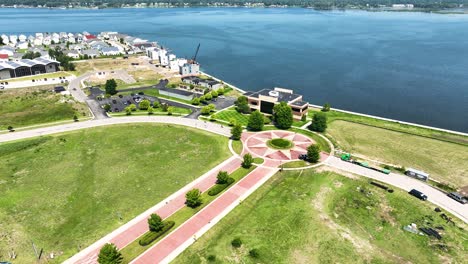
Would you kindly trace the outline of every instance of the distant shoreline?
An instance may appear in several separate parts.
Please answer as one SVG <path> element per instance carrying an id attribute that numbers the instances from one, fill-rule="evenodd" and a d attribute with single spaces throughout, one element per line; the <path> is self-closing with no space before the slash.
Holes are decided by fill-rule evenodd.
<path id="1" fill-rule="evenodd" d="M 356 11 L 379 12 L 395 12 L 399 13 L 403 12 L 414 13 L 423 13 L 446 14 L 468 14 L 468 8 L 435 9 L 429 8 L 398 8 L 386 7 L 376 8 L 358 7 L 336 8 L 320 8 L 296 6 L 240 6 L 230 5 L 223 6 L 201 5 L 175 6 L 139 6 L 117 7 L 45 7 L 23 6 L 0 6 L 0 9 L 37 9 L 60 10 L 94 10 L 117 9 L 173 9 L 196 8 L 222 8 L 257 9 L 310 9 L 316 11 Z"/>

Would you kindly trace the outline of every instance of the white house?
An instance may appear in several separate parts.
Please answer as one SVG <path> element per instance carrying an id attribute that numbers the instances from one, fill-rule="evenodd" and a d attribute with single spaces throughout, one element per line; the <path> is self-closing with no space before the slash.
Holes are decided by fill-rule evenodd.
<path id="1" fill-rule="evenodd" d="M 199 73 L 199 64 L 197 63 L 185 63 L 184 65 L 179 68 L 179 73 L 183 76 L 198 75 Z"/>
<path id="2" fill-rule="evenodd" d="M 37 38 L 41 38 L 41 40 L 44 36 L 43 33 L 35 33 L 35 37 Z"/>
<path id="3" fill-rule="evenodd" d="M 66 55 L 69 57 L 76 59 L 79 59 L 80 58 L 80 54 L 76 51 L 74 50 L 71 50 L 67 51 Z"/>
<path id="4" fill-rule="evenodd" d="M 0 47 L 0 54 L 7 54 L 9 56 L 13 56 L 15 52 L 15 49 L 11 47 L 7 46 L 4 46 Z"/>
<path id="5" fill-rule="evenodd" d="M 43 44 L 43 39 L 41 38 L 37 38 L 37 36 L 34 40 L 34 43 L 32 43 L 36 46 L 42 46 Z"/>
<path id="6" fill-rule="evenodd" d="M 6 35 L 2 34 L 0 37 L 1 37 L 4 44 L 9 44 L 9 37 Z"/>
<path id="7" fill-rule="evenodd" d="M 105 47 L 101 49 L 101 53 L 106 56 L 112 56 L 121 54 L 121 53 L 117 47 Z"/>
<path id="8" fill-rule="evenodd" d="M 10 35 L 9 37 L 10 43 L 15 44 L 17 43 L 18 37 L 17 35 Z"/>
<path id="9" fill-rule="evenodd" d="M 50 36 L 47 36 L 43 38 L 43 45 L 50 45 L 52 42 L 52 40 Z"/>
<path id="10" fill-rule="evenodd" d="M 80 52 L 84 55 L 86 55 L 90 58 L 94 58 L 98 57 L 100 53 L 99 52 L 99 51 L 94 49 L 91 49 L 87 50 L 83 50 Z"/>
<path id="11" fill-rule="evenodd" d="M 29 44 L 28 42 L 22 41 L 23 42 L 18 42 L 16 45 L 17 49 L 27 49 Z"/>
<path id="12" fill-rule="evenodd" d="M 21 34 L 21 36 L 20 34 L 18 38 L 20 42 L 24 42 L 28 39 L 27 38 L 24 34 Z"/>

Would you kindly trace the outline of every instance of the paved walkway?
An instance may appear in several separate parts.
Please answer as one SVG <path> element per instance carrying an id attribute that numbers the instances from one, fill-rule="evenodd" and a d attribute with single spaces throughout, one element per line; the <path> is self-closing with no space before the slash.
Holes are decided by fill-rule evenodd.
<path id="1" fill-rule="evenodd" d="M 279 170 L 279 169 L 262 167 L 258 167 L 246 176 L 240 181 L 225 192 L 198 213 L 176 229 L 133 261 L 131 263 L 151 264 L 154 263 L 168 263 L 172 260 L 193 243 L 202 235 L 218 222 L 265 182 Z"/>
<path id="2" fill-rule="evenodd" d="M 208 172 L 196 180 L 190 183 L 172 195 L 146 211 L 111 233 L 91 245 L 63 263 L 78 263 L 82 264 L 89 263 L 97 263 L 97 257 L 102 246 L 107 243 L 111 242 L 121 249 L 148 231 L 148 225 L 147 220 L 152 213 L 156 213 L 164 219 L 168 217 L 180 209 L 185 206 L 185 193 L 192 189 L 197 188 L 203 192 L 207 190 L 215 184 L 217 175 L 219 171 L 227 171 L 231 173 L 240 167 L 241 161 L 238 157 L 233 156 Z"/>
<path id="3" fill-rule="evenodd" d="M 466 223 L 468 223 L 468 206 L 457 202 L 438 190 L 425 183 L 401 174 L 391 173 L 388 175 L 359 166 L 342 160 L 336 157 L 330 157 L 325 163 L 326 165 L 345 171 L 353 173 L 373 179 L 377 180 L 402 189 L 408 191 L 412 189 L 416 189 L 424 193 L 428 196 L 428 200 L 438 206 L 453 214 Z"/>
<path id="4" fill-rule="evenodd" d="M 0 143 L 34 137 L 54 134 L 88 128 L 108 125 L 132 123 L 162 123 L 186 126 L 200 129 L 225 136 L 230 136 L 230 128 L 226 126 L 222 126 L 215 123 L 198 120 L 172 116 L 132 116 L 130 117 L 123 117 L 94 120 L 85 121 L 66 124 L 49 127 L 44 127 L 28 130 L 13 132 L 0 135 Z"/>

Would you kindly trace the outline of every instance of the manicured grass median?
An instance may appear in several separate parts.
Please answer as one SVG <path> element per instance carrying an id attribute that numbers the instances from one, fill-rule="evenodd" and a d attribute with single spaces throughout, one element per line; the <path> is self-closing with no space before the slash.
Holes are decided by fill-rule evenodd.
<path id="1" fill-rule="evenodd" d="M 314 140 L 320 147 L 321 151 L 323 151 L 327 153 L 331 153 L 331 148 L 327 141 L 323 138 L 317 134 L 306 129 L 303 129 L 292 127 L 286 131 L 290 131 L 302 134 L 307 136 Z M 279 129 L 274 126 L 264 126 L 263 130 L 266 131 L 273 130 L 277 130 Z"/>
<path id="2" fill-rule="evenodd" d="M 243 144 L 241 140 L 233 140 L 232 143 L 232 147 L 234 151 L 238 154 L 241 154 L 243 149 Z"/>
<path id="3" fill-rule="evenodd" d="M 274 176 L 178 257 L 173 263 L 402 263 L 408 262 L 417 263 L 464 262 L 468 249 L 466 226 L 456 220 L 456 226 L 449 225 L 433 210 L 434 206 L 420 201 L 400 190 L 390 193 L 371 185 L 364 179 L 353 180 L 330 172 L 315 173 L 312 169 L 302 171 L 284 171 Z M 402 230 L 403 226 L 414 223 L 421 227 L 426 225 L 426 221 L 432 226 L 442 226 L 445 230 L 441 241 Z M 237 237 L 243 242 L 240 248 L 233 247 L 231 243 Z M 447 246 L 447 252 L 442 248 Z"/>
<path id="4" fill-rule="evenodd" d="M 268 140 L 267 143 L 268 146 L 275 149 L 289 149 L 293 147 L 294 145 L 295 144 L 291 141 L 286 139 L 280 138 L 273 138 L 275 139 Z"/>
<path id="5" fill-rule="evenodd" d="M 189 219 L 194 215 L 205 207 L 223 192 L 223 190 L 216 195 L 209 195 L 208 192 L 203 192 L 201 196 L 203 203 L 199 206 L 195 208 L 191 208 L 186 206 L 182 208 L 175 213 L 164 220 L 165 222 L 174 220 L 175 224 L 172 230 L 176 229 L 179 226 Z M 145 246 L 141 246 L 138 241 L 139 241 L 139 238 L 121 250 L 122 254 L 124 258 L 124 263 L 128 263 L 137 257 L 153 245 L 165 237 L 164 235 L 159 237 L 151 243 Z M 230 174 L 230 179 L 231 178 L 235 181 L 229 185 L 231 186 L 237 182 L 253 170 L 255 166 L 250 167 L 252 168 L 246 169 L 242 167 Z M 225 191 L 229 186 L 226 186 Z"/>
<path id="6" fill-rule="evenodd" d="M 241 125 L 243 126 L 247 126 L 249 117 L 249 115 L 245 115 L 238 112 L 232 107 L 232 108 L 227 109 L 214 114 L 212 117 L 226 122 L 229 123 L 232 121 L 236 122 Z"/>
<path id="7" fill-rule="evenodd" d="M 468 159 L 468 146 L 433 139 L 389 130 L 340 120 L 336 120 L 329 125 L 328 132 L 344 150 L 387 163 L 411 167 L 422 170 L 430 174 L 434 178 L 451 184 L 460 187 L 468 184 L 468 166 L 465 164 Z"/>
<path id="8" fill-rule="evenodd" d="M 5 257 L 7 252 L 2 249 L 14 250 L 19 257 L 13 263 L 35 263 L 35 254 L 31 245 L 32 240 L 37 247 L 44 249 L 44 259 L 53 251 L 57 256 L 52 262 L 57 263 L 61 262 L 156 204 L 229 157 L 228 142 L 227 138 L 199 130 L 172 125 L 150 124 L 136 124 L 131 125 L 107 126 L 82 130 L 59 135 L 37 138 L 0 145 L 0 233 L 2 237 L 0 241 L 1 254 Z"/>

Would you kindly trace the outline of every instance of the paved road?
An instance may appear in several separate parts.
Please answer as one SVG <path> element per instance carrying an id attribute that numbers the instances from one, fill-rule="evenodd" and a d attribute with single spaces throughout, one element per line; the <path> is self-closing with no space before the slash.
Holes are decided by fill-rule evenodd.
<path id="1" fill-rule="evenodd" d="M 85 94 L 81 88 L 81 81 L 85 80 L 86 79 L 96 73 L 90 72 L 92 73 L 87 73 L 81 76 L 70 81 L 68 88 L 71 94 L 77 101 L 81 102 L 85 102 L 88 106 L 93 114 L 95 119 L 104 119 L 108 118 L 108 117 L 105 112 L 99 105 L 95 100 L 91 99 Z"/>
<path id="2" fill-rule="evenodd" d="M 94 120 L 84 121 L 60 125 L 33 129 L 3 134 L 0 137 L 0 143 L 28 138 L 65 132 L 94 127 L 117 124 L 136 123 L 163 123 L 179 125 L 197 128 L 225 136 L 230 136 L 230 128 L 225 126 L 223 127 L 218 124 L 210 122 L 173 116 L 133 116 L 131 117 L 123 117 Z"/>
<path id="3" fill-rule="evenodd" d="M 117 247 L 121 249 L 148 231 L 148 225 L 147 220 L 152 213 L 156 213 L 164 219 L 168 217 L 185 206 L 185 193 L 190 190 L 195 188 L 199 189 L 203 192 L 207 190 L 215 184 L 216 182 L 218 172 L 222 170 L 231 173 L 241 166 L 241 161 L 239 157 L 233 156 L 192 182 L 187 185 L 172 195 L 138 216 L 129 222 L 88 247 L 64 262 L 65 263 L 70 263 L 89 264 L 97 262 L 97 257 L 102 246 L 109 242 L 114 243 Z"/>
<path id="4" fill-rule="evenodd" d="M 329 166 L 342 170 L 353 173 L 373 179 L 389 184 L 407 191 L 412 189 L 416 189 L 424 193 L 428 196 L 428 200 L 438 206 L 455 215 L 466 223 L 468 223 L 468 204 L 463 205 L 450 198 L 440 191 L 418 180 L 400 174 L 392 173 L 388 175 L 375 171 L 347 162 L 345 162 L 336 157 L 330 157 L 325 163 Z"/>
<path id="5" fill-rule="evenodd" d="M 132 262 L 134 264 L 168 263 L 176 257 L 225 216 L 237 206 L 279 170 L 275 168 L 258 167 L 240 181 L 226 191 L 195 215 L 146 251 Z"/>

